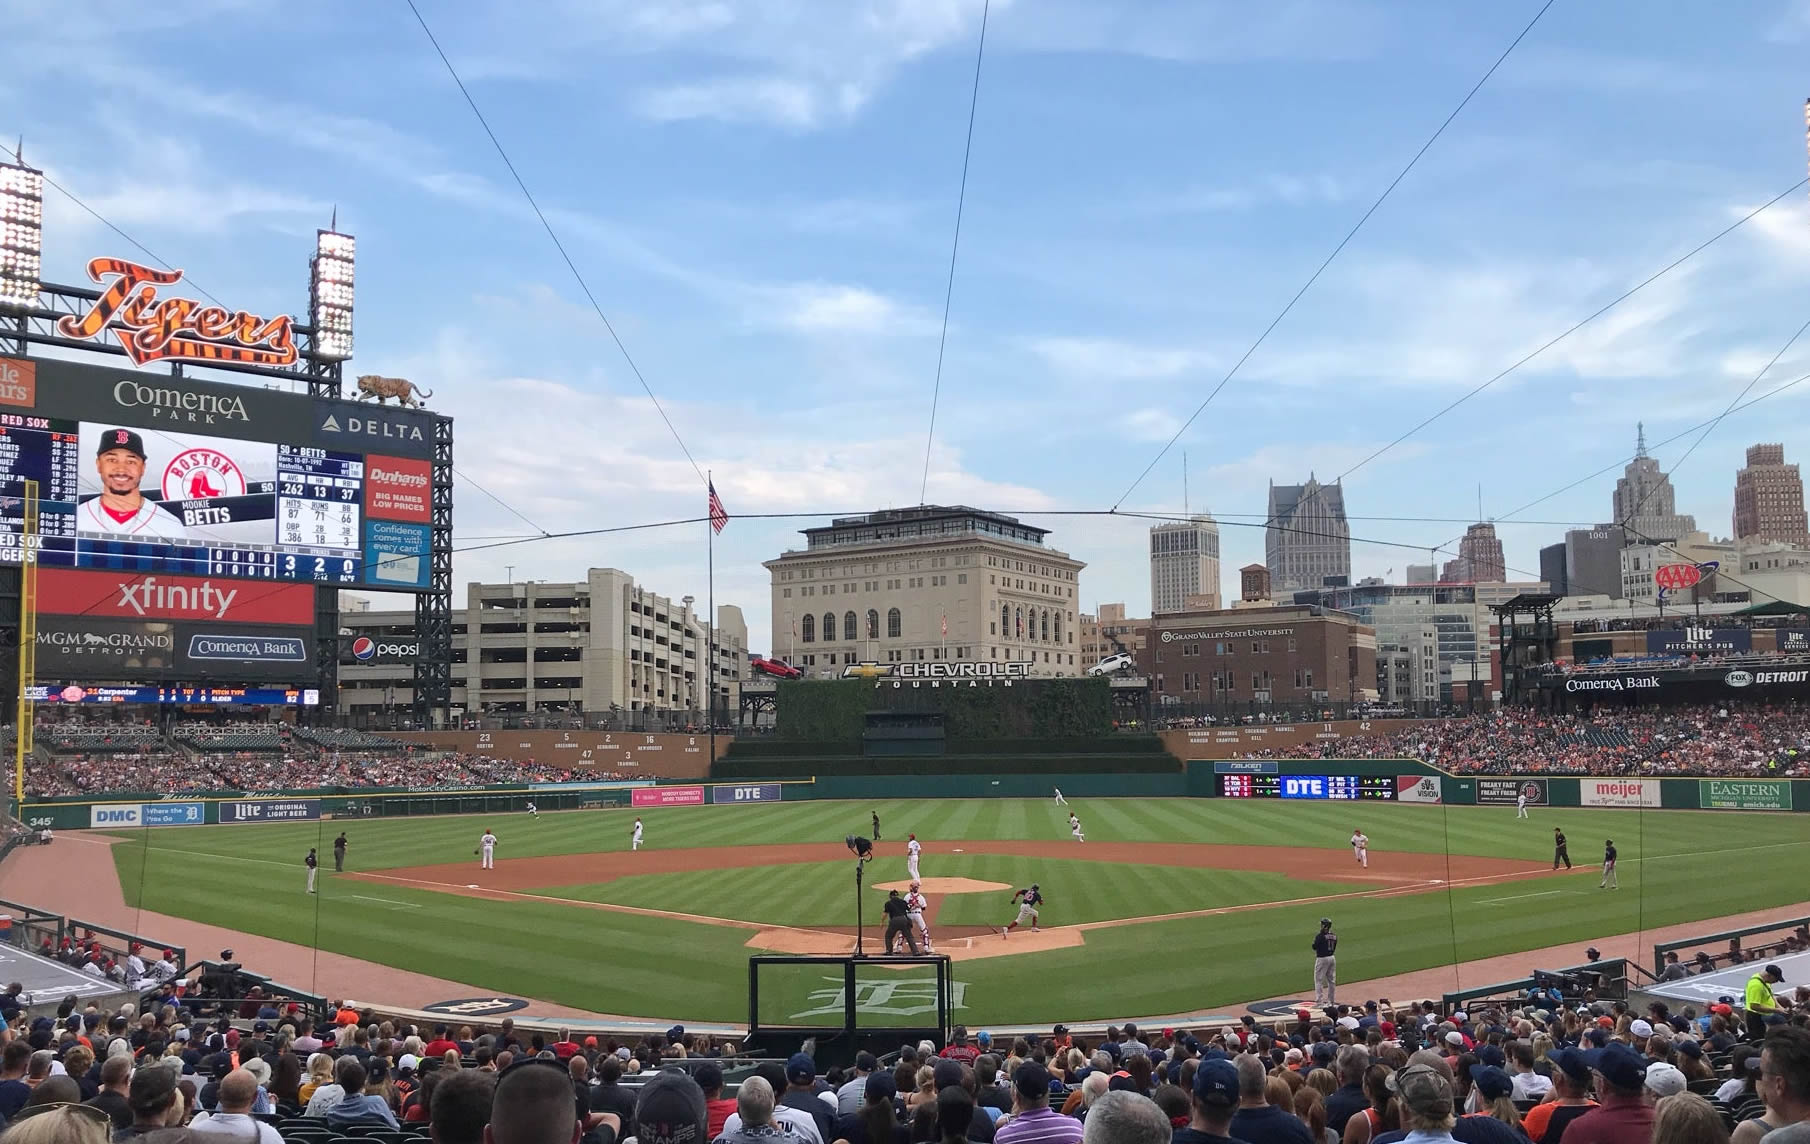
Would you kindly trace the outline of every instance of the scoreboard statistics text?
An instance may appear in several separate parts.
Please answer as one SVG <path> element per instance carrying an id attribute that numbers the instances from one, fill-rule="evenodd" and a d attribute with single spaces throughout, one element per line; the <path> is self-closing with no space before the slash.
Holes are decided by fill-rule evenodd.
<path id="1" fill-rule="evenodd" d="M 1395 779 L 1390 776 L 1225 774 L 1219 776 L 1221 797 L 1302 799 L 1307 800 L 1392 800 L 1396 798 Z"/>

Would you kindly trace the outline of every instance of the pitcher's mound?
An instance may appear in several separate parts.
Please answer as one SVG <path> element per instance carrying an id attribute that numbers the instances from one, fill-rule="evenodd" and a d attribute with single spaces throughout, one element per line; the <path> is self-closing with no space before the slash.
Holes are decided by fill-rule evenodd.
<path id="1" fill-rule="evenodd" d="M 927 894 L 957 894 L 1009 890 L 1014 888 L 1006 884 L 963 877 L 932 877 L 920 879 L 920 890 Z M 877 884 L 876 888 L 883 891 L 896 890 L 904 894 L 911 889 L 911 882 L 906 880 Z"/>

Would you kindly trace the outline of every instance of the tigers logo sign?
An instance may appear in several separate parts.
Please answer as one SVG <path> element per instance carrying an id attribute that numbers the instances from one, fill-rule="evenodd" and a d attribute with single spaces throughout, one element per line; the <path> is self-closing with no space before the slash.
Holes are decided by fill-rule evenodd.
<path id="1" fill-rule="evenodd" d="M 225 362 L 278 367 L 295 365 L 299 359 L 291 316 L 266 318 L 243 311 L 233 312 L 185 298 L 159 298 L 158 289 L 181 281 L 181 270 L 162 271 L 121 259 L 97 258 L 88 263 L 88 274 L 97 284 L 112 280 L 85 314 L 61 317 L 55 329 L 66 338 L 93 339 L 111 331 L 136 366 L 164 359 Z"/>

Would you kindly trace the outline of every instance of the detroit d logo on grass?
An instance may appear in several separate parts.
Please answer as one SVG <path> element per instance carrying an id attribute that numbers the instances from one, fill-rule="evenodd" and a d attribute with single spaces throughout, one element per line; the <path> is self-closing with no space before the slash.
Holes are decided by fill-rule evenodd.
<path id="1" fill-rule="evenodd" d="M 911 1016 L 936 1013 L 937 1007 L 937 987 L 934 981 L 895 981 L 858 982 L 855 987 L 855 1008 L 860 1013 L 890 1016 Z M 809 998 L 814 1007 L 790 1016 L 792 1020 L 815 1016 L 843 1015 L 847 1002 L 846 990 L 840 977 L 826 977 L 822 979 L 834 983 L 836 987 L 811 991 Z M 965 1008 L 965 982 L 950 982 L 951 1010 Z"/>

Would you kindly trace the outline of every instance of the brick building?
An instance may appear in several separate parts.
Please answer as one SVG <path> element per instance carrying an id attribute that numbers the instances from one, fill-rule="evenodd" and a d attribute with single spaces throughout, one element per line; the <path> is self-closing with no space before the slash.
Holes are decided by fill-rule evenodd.
<path id="1" fill-rule="evenodd" d="M 1377 697 L 1376 634 L 1352 615 L 1315 606 L 1281 606 L 1255 614 L 1249 609 L 1202 611 L 1153 617 L 1145 647 L 1138 653 L 1139 671 L 1151 680 L 1158 703 L 1241 710 L 1374 701 Z"/>
<path id="2" fill-rule="evenodd" d="M 1746 466 L 1737 472 L 1734 494 L 1734 536 L 1737 541 L 1756 539 L 1780 542 L 1801 547 L 1810 546 L 1810 528 L 1807 523 L 1802 480 L 1797 464 L 1785 464 L 1782 444 L 1756 444 L 1746 451 Z"/>

